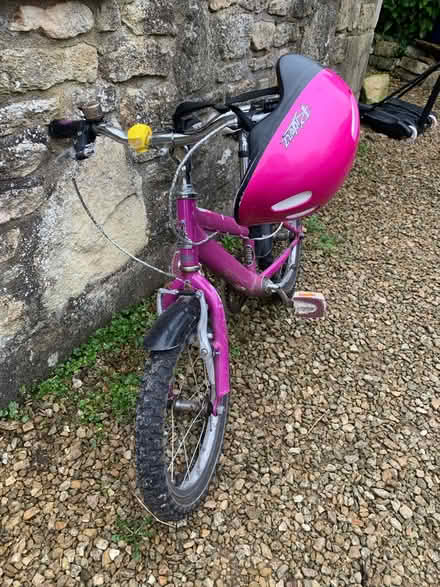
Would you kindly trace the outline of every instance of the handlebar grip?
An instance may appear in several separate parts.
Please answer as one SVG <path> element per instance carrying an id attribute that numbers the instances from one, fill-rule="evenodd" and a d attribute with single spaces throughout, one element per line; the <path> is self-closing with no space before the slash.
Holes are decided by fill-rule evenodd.
<path id="1" fill-rule="evenodd" d="M 82 128 L 82 123 L 85 121 L 79 120 L 57 119 L 50 122 L 48 131 L 51 138 L 71 138 L 75 137 Z"/>

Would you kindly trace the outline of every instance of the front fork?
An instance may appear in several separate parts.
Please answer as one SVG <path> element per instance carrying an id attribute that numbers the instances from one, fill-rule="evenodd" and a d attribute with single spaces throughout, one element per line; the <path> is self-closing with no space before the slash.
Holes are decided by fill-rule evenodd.
<path id="1" fill-rule="evenodd" d="M 188 275 L 185 284 L 187 293 L 192 290 L 199 300 L 201 310 L 197 330 L 197 335 L 201 357 L 206 367 L 211 392 L 210 397 L 214 415 L 217 415 L 217 410 L 221 402 L 222 397 L 230 391 L 229 378 L 229 348 L 226 317 L 221 298 L 215 288 L 199 273 Z M 177 297 L 183 290 L 182 280 L 176 280 L 166 288 L 159 289 L 157 299 L 157 310 L 159 315 L 167 308 L 176 301 Z M 210 318 L 210 329 L 208 317 Z"/>

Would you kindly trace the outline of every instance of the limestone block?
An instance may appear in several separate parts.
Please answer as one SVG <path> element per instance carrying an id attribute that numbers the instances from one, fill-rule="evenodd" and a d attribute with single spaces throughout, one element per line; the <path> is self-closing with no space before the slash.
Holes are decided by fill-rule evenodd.
<path id="1" fill-rule="evenodd" d="M 372 55 L 369 60 L 369 64 L 377 69 L 385 71 L 389 71 L 393 70 L 395 66 L 399 63 L 399 60 L 394 58 L 389 58 L 376 55 Z"/>
<path id="2" fill-rule="evenodd" d="M 149 123 L 153 128 L 158 127 L 162 127 L 169 123 L 178 101 L 178 90 L 174 83 L 164 83 L 153 88 L 144 89 L 137 87 L 130 87 L 128 86 L 121 88 L 120 112 L 121 124 L 125 129 L 137 122 Z M 151 151 L 150 156 L 158 155 Z"/>
<path id="3" fill-rule="evenodd" d="M 266 69 L 272 69 L 274 66 L 276 61 L 273 55 L 264 55 L 266 56 L 256 58 L 249 60 L 249 66 L 250 70 L 254 72 L 259 71 Z"/>
<path id="4" fill-rule="evenodd" d="M 42 30 L 45 35 L 51 38 L 58 39 L 68 39 L 90 31 L 94 25 L 94 17 L 92 11 L 86 5 L 81 2 L 73 1 L 56 4 L 46 9 L 33 6 L 22 5 L 18 8 L 8 28 L 12 31 L 21 31 Z"/>
<path id="5" fill-rule="evenodd" d="M 165 38 L 151 38 L 138 36 L 134 38 L 124 37 L 118 37 L 119 41 L 115 50 L 109 52 L 105 52 L 101 61 L 102 73 L 105 78 L 113 82 L 122 82 L 136 76 L 158 76 L 165 77 L 170 73 L 172 59 L 173 47 L 169 40 Z"/>
<path id="6" fill-rule="evenodd" d="M 388 58 L 399 57 L 400 47 L 399 43 L 391 41 L 387 41 L 382 39 L 377 39 L 375 43 L 374 50 L 374 54 L 383 57 Z"/>
<path id="7" fill-rule="evenodd" d="M 415 74 L 407 70 L 400 67 L 397 67 L 395 71 L 397 75 L 401 80 L 408 81 L 412 81 L 416 76 Z"/>
<path id="8" fill-rule="evenodd" d="M 122 20 L 130 29 L 135 35 L 144 35 L 153 34 L 164 35 L 169 34 L 176 35 L 176 28 L 175 17 L 176 13 L 175 6 L 167 0 L 134 0 L 134 2 L 127 4 L 124 8 L 122 14 Z"/>
<path id="9" fill-rule="evenodd" d="M 245 8 L 244 9 L 257 14 L 265 10 L 268 4 L 268 0 L 241 0 L 239 3 L 241 7 Z"/>
<path id="10" fill-rule="evenodd" d="M 318 6 L 318 0 L 293 0 L 289 2 L 290 6 L 290 14 L 295 18 L 303 18 L 309 16 L 314 13 Z"/>
<path id="11" fill-rule="evenodd" d="M 47 124 L 50 120 L 54 118 L 58 105 L 58 100 L 54 96 L 53 98 L 29 100 L 25 101 L 8 104 L 0 108 L 0 137 L 12 134 L 16 129 L 37 124 Z"/>
<path id="12" fill-rule="evenodd" d="M 60 94 L 59 99 L 60 103 L 58 111 L 64 115 L 76 112 L 79 105 L 99 101 L 104 113 L 108 113 L 114 111 L 117 107 L 119 99 L 119 87 L 102 80 L 98 79 L 96 83 L 92 85 L 76 84 L 70 84 L 68 88 Z"/>
<path id="13" fill-rule="evenodd" d="M 341 0 L 341 4 L 338 13 L 338 19 L 336 28 L 337 32 L 341 32 L 346 30 L 351 31 L 357 28 L 359 23 L 361 8 L 361 2 L 358 0 L 354 1 L 352 0 Z"/>
<path id="14" fill-rule="evenodd" d="M 217 71 L 217 81 L 221 83 L 224 82 L 234 82 L 239 81 L 246 78 L 248 72 L 246 64 L 243 62 L 238 63 L 234 63 L 227 65 Z"/>
<path id="15" fill-rule="evenodd" d="M 405 55 L 411 58 L 416 59 L 425 63 L 432 66 L 435 62 L 434 58 L 426 54 L 423 50 L 410 45 L 406 48 Z"/>
<path id="16" fill-rule="evenodd" d="M 216 71 L 218 63 L 213 56 L 217 53 L 215 31 L 211 31 L 210 15 L 205 0 L 193 0 L 184 4 L 182 14 L 183 19 L 179 25 L 182 31 L 179 35 L 175 51 L 175 57 L 173 61 L 174 72 L 177 85 L 184 95 L 200 91 L 204 88 L 203 93 L 211 91 L 214 84 Z"/>
<path id="17" fill-rule="evenodd" d="M 417 76 L 413 73 L 407 70 L 397 66 L 396 70 L 395 70 L 399 78 L 405 81 L 410 81 L 414 80 Z M 432 74 L 422 82 L 421 87 L 429 89 L 433 89 L 434 86 L 437 80 L 440 76 L 440 71 Z"/>
<path id="18" fill-rule="evenodd" d="M 357 28 L 362 31 L 373 30 L 375 29 L 376 5 L 375 1 L 371 3 L 362 4 L 359 17 Z"/>
<path id="19" fill-rule="evenodd" d="M 404 69 L 414 74 L 419 75 L 423 73 L 427 70 L 429 66 L 425 63 L 416 59 L 410 57 L 404 56 L 400 61 L 400 66 Z"/>
<path id="20" fill-rule="evenodd" d="M 128 164 L 124 147 L 116 143 L 98 138 L 96 156 L 70 169 L 65 170 L 45 208 L 40 211 L 42 219 L 38 232 L 39 246 L 35 256 L 35 266 L 43 292 L 43 303 L 49 311 L 60 312 L 69 299 L 78 297 L 89 285 L 114 273 L 128 262 L 128 257 L 106 240 L 87 217 L 77 197 L 69 176 L 74 170 L 81 193 L 95 218 L 118 244 L 134 254 L 146 246 L 148 239 L 147 223 L 139 176 Z"/>
<path id="21" fill-rule="evenodd" d="M 269 5 L 268 9 L 268 13 L 272 15 L 281 16 L 285 16 L 288 14 L 288 10 L 291 3 L 290 0 L 272 0 Z"/>
<path id="22" fill-rule="evenodd" d="M 364 101 L 369 104 L 379 102 L 387 96 L 389 88 L 390 82 L 390 75 L 386 73 L 384 74 L 376 74 L 367 76 L 364 80 L 362 88 Z"/>
<path id="23" fill-rule="evenodd" d="M 257 22 L 252 26 L 250 34 L 251 34 L 251 46 L 254 50 L 258 50 L 269 49 L 273 44 L 274 37 L 275 31 L 275 24 L 272 22 L 260 21 L 262 22 Z"/>
<path id="24" fill-rule="evenodd" d="M 330 55 L 330 42 L 334 38 L 336 25 L 338 15 L 334 4 L 330 3 L 324 4 L 320 4 L 306 27 L 304 27 L 304 35 L 301 46 L 301 52 L 305 55 L 322 63 L 326 63 L 329 59 Z"/>
<path id="25" fill-rule="evenodd" d="M 0 263 L 7 261 L 14 256 L 19 243 L 20 231 L 19 229 L 12 229 L 1 235 L 0 242 Z"/>
<path id="26" fill-rule="evenodd" d="M 236 3 L 236 0 L 210 0 L 209 5 L 209 9 L 212 11 L 217 11 L 228 7 Z"/>
<path id="27" fill-rule="evenodd" d="M 0 272 L 0 287 L 6 291 L 6 288 L 11 287 L 11 283 L 16 280 L 20 280 L 21 285 L 23 283 L 26 275 L 26 268 L 22 265 L 21 265 L 15 263 L 11 266 L 6 265 L 6 269 Z"/>
<path id="28" fill-rule="evenodd" d="M 274 47 L 280 47 L 298 39 L 300 37 L 300 33 L 299 26 L 295 24 L 291 23 L 282 23 L 277 26 L 274 34 L 273 43 Z"/>
<path id="29" fill-rule="evenodd" d="M 85 43 L 81 43 L 72 47 L 32 48 L 5 48 L 0 53 L 0 96 L 12 93 L 22 93 L 35 90 L 44 90 L 65 81 L 92 82 L 96 81 L 98 62 L 96 49 Z"/>
<path id="30" fill-rule="evenodd" d="M 372 31 L 358 36 L 349 36 L 346 40 L 347 46 L 346 57 L 342 63 L 337 66 L 337 70 L 352 88 L 355 94 L 358 94 L 361 88 L 363 79 L 368 62 L 369 54 L 370 49 L 374 34 Z"/>
<path id="31" fill-rule="evenodd" d="M 18 333 L 23 326 L 25 306 L 24 302 L 9 295 L 2 295 L 0 298 L 0 347 L 4 346 L 8 340 Z"/>
<path id="32" fill-rule="evenodd" d="M 36 127 L 35 129 L 28 129 L 21 134 L 7 137 L 0 140 L 0 177 L 16 178 L 28 175 L 35 171 L 39 166 L 47 152 L 47 133 L 45 129 Z"/>
<path id="33" fill-rule="evenodd" d="M 231 14 L 226 12 L 219 14 L 217 23 L 216 40 L 222 58 L 227 59 L 237 59 L 246 55 L 249 47 L 249 31 L 253 20 L 250 15 L 242 14 Z"/>
<path id="34" fill-rule="evenodd" d="M 34 212 L 41 204 L 45 197 L 45 191 L 40 179 L 34 175 L 21 180 L 5 181 L 0 181 L 0 225 L 10 221 L 19 219 Z"/>
<path id="35" fill-rule="evenodd" d="M 436 72 L 432 74 L 427 78 L 426 78 L 422 84 L 422 87 L 432 90 L 437 81 L 440 76 L 440 72 Z"/>
<path id="36" fill-rule="evenodd" d="M 120 9 L 118 3 L 114 0 L 104 0 L 98 8 L 96 20 L 96 27 L 98 31 L 102 32 L 115 31 L 120 27 L 121 23 L 121 18 Z"/>
<path id="37" fill-rule="evenodd" d="M 330 63 L 332 66 L 337 65 L 343 62 L 346 56 L 347 40 L 346 35 L 340 34 L 333 37 L 330 46 Z"/>

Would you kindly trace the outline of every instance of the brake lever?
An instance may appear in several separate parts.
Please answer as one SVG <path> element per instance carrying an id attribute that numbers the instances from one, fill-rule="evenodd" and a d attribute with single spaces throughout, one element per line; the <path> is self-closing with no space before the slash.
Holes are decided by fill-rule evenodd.
<path id="1" fill-rule="evenodd" d="M 87 120 L 81 120 L 79 126 L 80 127 L 76 136 L 73 142 L 73 146 L 75 151 L 75 158 L 78 160 L 82 160 L 86 159 L 95 153 L 95 141 L 97 136 L 92 123 Z"/>

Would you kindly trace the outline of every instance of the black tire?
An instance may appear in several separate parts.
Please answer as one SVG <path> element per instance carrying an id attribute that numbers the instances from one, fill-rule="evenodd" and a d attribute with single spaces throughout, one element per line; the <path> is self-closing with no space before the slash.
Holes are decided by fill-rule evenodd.
<path id="1" fill-rule="evenodd" d="M 301 268 L 303 244 L 303 237 L 301 237 L 296 247 L 296 255 L 294 273 L 290 288 L 286 292 L 287 296 L 291 298 L 295 292 L 300 273 Z M 279 282 L 284 278 L 289 263 L 285 262 L 281 268 L 276 277 L 271 279 L 276 283 Z M 279 255 L 286 246 L 285 242 L 280 246 L 276 241 L 274 244 L 273 257 Z M 272 299 L 279 299 L 277 294 L 273 294 Z M 290 243 L 295 239 L 291 235 L 289 238 Z M 297 220 L 298 230 L 300 227 L 300 221 Z"/>
<path id="2" fill-rule="evenodd" d="M 191 382 L 191 377 L 195 380 L 205 364 L 201 361 L 198 346 L 189 342 L 195 338 L 190 336 L 181 347 L 168 351 L 152 352 L 146 367 L 137 404 L 136 427 L 136 450 L 137 482 L 147 508 L 162 521 L 180 520 L 197 508 L 207 492 L 221 454 L 228 411 L 228 395 L 224 396 L 216 417 L 212 413 L 209 398 L 209 389 L 198 390 L 197 396 L 203 409 L 198 423 L 203 425 L 199 438 L 200 446 L 205 452 L 200 451 L 193 464 L 200 463 L 201 468 L 200 475 L 188 457 L 186 443 L 192 442 L 192 436 L 198 437 L 194 429 L 198 416 L 195 418 L 183 445 L 184 449 L 183 454 L 186 463 L 181 463 L 182 458 L 170 458 L 170 417 L 176 418 L 177 413 L 184 419 L 186 410 L 177 410 L 179 400 L 189 399 L 182 394 L 190 388 L 194 389 Z M 186 351 L 196 354 L 201 363 L 201 367 L 187 361 L 181 364 Z M 180 369 L 188 374 L 191 365 L 193 376 L 190 374 L 188 383 L 182 383 L 182 374 Z M 178 426 L 171 420 L 171 442 L 174 455 L 174 429 Z M 189 463 L 190 474 L 185 473 L 179 470 Z M 175 380 L 179 380 L 179 387 L 175 384 Z"/>
<path id="3" fill-rule="evenodd" d="M 301 270 L 301 266 L 303 250 L 303 237 L 301 237 L 296 247 L 296 257 L 294 273 L 294 277 L 292 280 L 292 285 L 290 289 L 286 292 L 288 296 L 292 296 L 295 292 L 300 274 Z M 283 277 L 285 272 L 287 268 L 287 263 L 285 263 L 281 270 L 281 278 Z"/>

